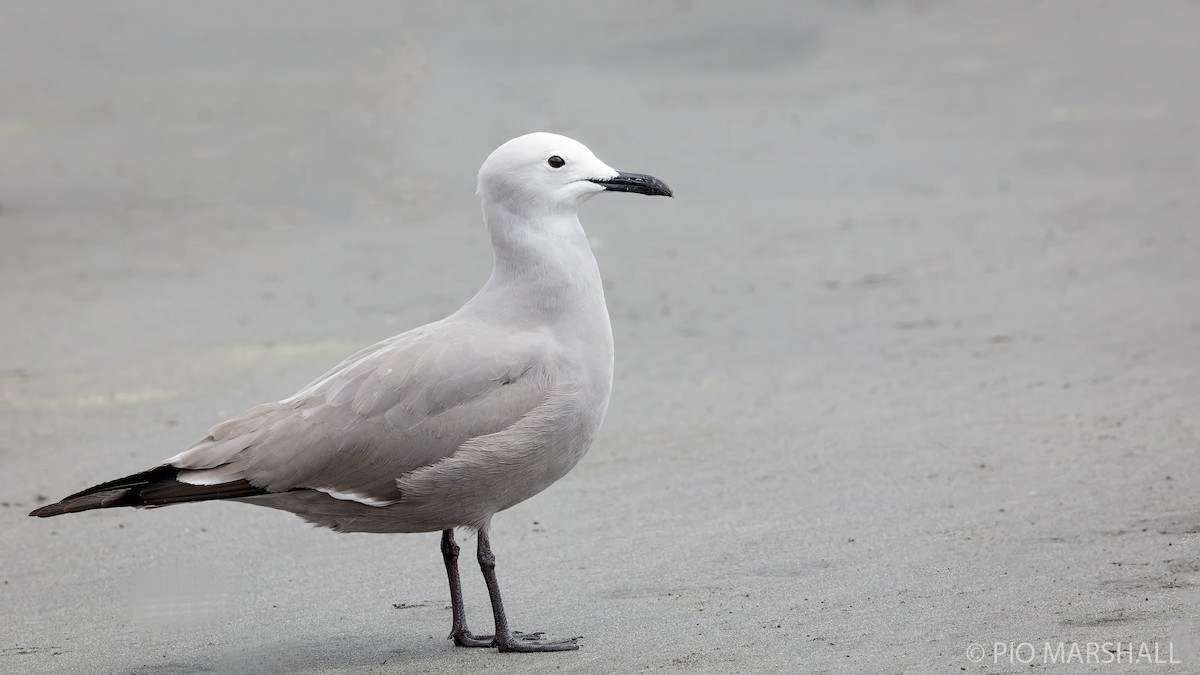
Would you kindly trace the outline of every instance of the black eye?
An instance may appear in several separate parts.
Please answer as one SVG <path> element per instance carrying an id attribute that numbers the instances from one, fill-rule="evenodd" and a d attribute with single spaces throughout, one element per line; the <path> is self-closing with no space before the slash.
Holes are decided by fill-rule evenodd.
<path id="1" fill-rule="evenodd" d="M 565 160 L 559 156 L 555 155 L 548 158 L 547 162 L 550 167 L 555 168 L 560 168 L 565 165 Z"/>

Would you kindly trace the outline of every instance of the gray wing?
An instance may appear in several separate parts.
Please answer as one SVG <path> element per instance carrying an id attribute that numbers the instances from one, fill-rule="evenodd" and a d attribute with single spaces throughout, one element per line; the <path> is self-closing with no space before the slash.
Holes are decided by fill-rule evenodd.
<path id="1" fill-rule="evenodd" d="M 461 320 L 445 320 L 384 341 L 354 355 L 289 399 L 256 407 L 213 428 L 204 440 L 168 461 L 183 470 L 177 480 L 196 485 L 216 485 L 243 479 L 272 493 L 304 487 L 373 505 L 385 505 L 401 499 L 395 481 L 406 473 L 448 457 L 466 440 L 506 429 L 540 404 L 550 387 L 544 361 L 549 345 L 540 335 L 507 333 Z"/>

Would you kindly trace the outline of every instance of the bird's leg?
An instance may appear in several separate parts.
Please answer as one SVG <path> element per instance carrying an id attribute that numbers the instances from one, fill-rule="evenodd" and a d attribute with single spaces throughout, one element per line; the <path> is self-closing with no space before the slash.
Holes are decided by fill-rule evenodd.
<path id="1" fill-rule="evenodd" d="M 490 596 L 495 622 L 495 630 L 494 643 L 501 652 L 537 652 L 578 650 L 577 638 L 561 641 L 541 641 L 541 633 L 525 634 L 513 631 L 509 627 L 503 605 L 495 572 L 495 561 L 486 532 L 481 529 L 478 533 L 478 560 Z"/>
<path id="2" fill-rule="evenodd" d="M 465 614 L 465 610 L 457 562 L 460 550 L 454 538 L 453 530 L 444 530 L 442 534 L 441 547 L 451 593 L 451 600 L 453 617 L 451 633 L 448 637 L 454 640 L 456 646 L 471 647 L 488 647 L 497 646 L 493 635 L 473 635 L 468 629 Z M 516 640 L 539 640 L 542 633 L 526 634 L 514 631 L 513 635 Z"/>
<path id="3" fill-rule="evenodd" d="M 458 568 L 458 558 L 460 549 L 455 540 L 453 528 L 442 531 L 441 548 L 450 588 L 452 611 L 452 630 L 449 636 L 457 646 L 472 647 L 489 647 L 494 646 L 493 636 L 474 636 L 468 629 L 465 615 L 465 611 Z"/>

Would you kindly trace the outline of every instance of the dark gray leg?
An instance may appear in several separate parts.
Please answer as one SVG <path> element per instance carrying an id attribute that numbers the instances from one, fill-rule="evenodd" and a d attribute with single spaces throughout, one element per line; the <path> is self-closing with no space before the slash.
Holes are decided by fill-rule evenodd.
<path id="1" fill-rule="evenodd" d="M 492 635 L 477 637 L 470 633 L 467 625 L 457 561 L 460 549 L 454 538 L 454 533 L 452 529 L 442 531 L 441 549 L 449 582 L 453 617 L 452 622 L 452 630 L 449 636 L 457 646 L 470 647 L 487 647 L 496 646 Z"/>
<path id="2" fill-rule="evenodd" d="M 495 632 L 494 643 L 501 652 L 540 652 L 578 650 L 577 638 L 561 641 L 540 641 L 541 633 L 527 634 L 512 631 L 509 627 L 503 605 L 495 572 L 495 558 L 491 550 L 487 534 L 481 530 L 478 534 L 478 561 L 490 596 L 495 622 Z M 452 585 L 458 582 L 456 573 Z"/>

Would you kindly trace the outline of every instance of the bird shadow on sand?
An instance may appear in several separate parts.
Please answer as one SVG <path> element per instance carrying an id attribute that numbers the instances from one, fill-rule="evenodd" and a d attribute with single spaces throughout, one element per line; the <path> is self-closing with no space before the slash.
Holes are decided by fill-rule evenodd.
<path id="1" fill-rule="evenodd" d="M 318 672 L 377 667 L 406 670 L 405 665 L 427 668 L 448 659 L 460 660 L 473 654 L 485 657 L 492 649 L 467 650 L 455 648 L 448 639 L 358 633 L 333 635 L 310 641 L 303 641 L 293 638 L 241 647 L 234 645 L 213 646 L 188 658 L 173 660 L 162 664 L 144 663 L 131 666 L 128 671 L 142 675 L 173 675 L 179 673 L 255 673 Z"/>

